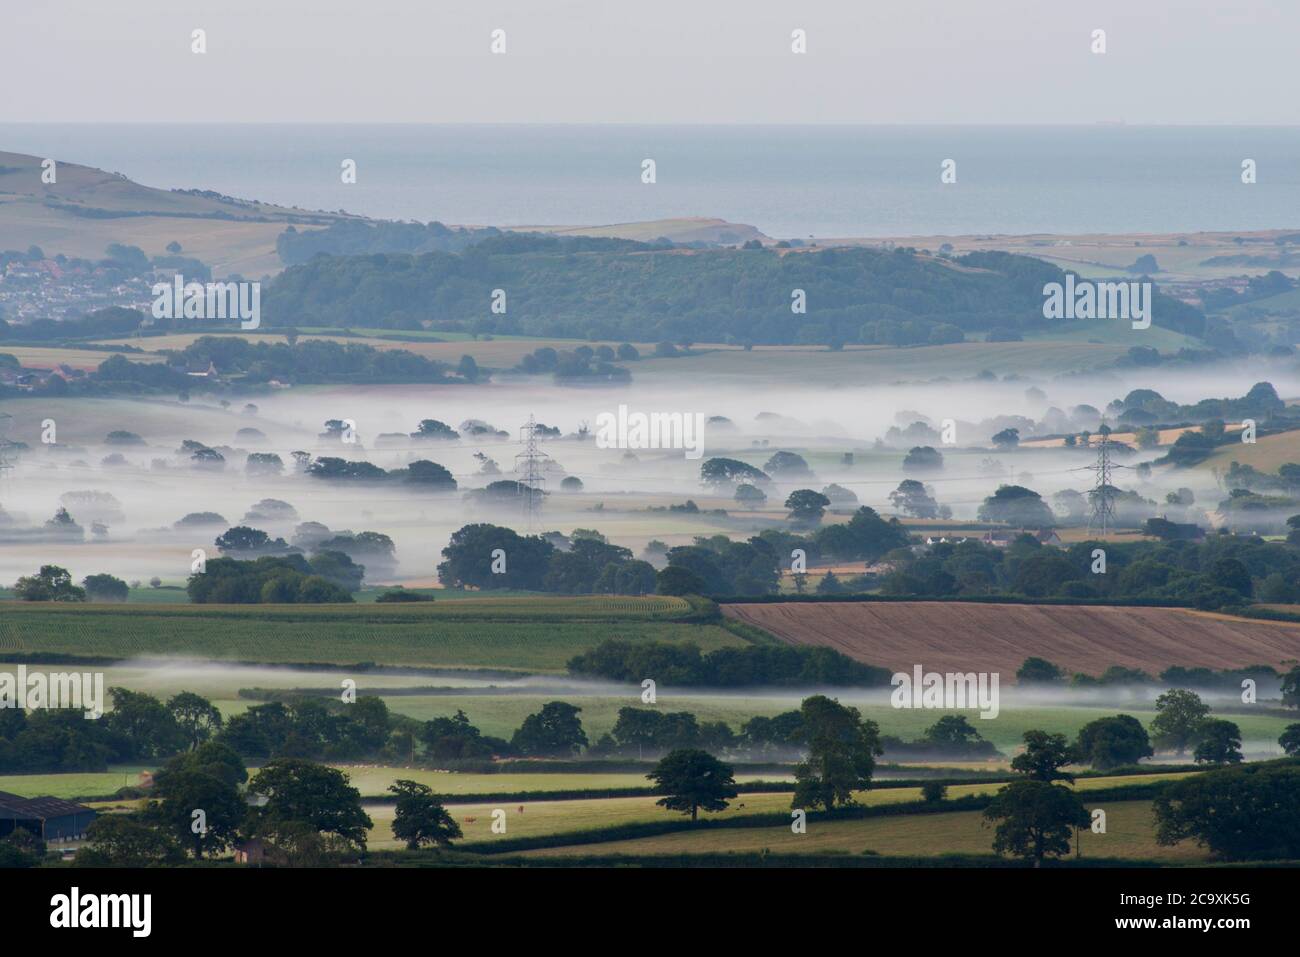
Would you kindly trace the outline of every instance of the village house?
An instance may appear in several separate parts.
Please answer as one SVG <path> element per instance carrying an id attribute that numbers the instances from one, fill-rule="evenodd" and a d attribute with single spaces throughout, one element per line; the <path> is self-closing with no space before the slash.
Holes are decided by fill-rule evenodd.
<path id="1" fill-rule="evenodd" d="M 1041 528 L 1033 532 L 1022 528 L 1017 530 L 993 530 L 986 533 L 980 540 L 985 544 L 1001 548 L 1009 547 L 1017 538 L 1023 535 L 1031 535 L 1039 544 L 1054 547 L 1062 547 L 1063 541 L 1055 530 L 1047 528 Z"/>

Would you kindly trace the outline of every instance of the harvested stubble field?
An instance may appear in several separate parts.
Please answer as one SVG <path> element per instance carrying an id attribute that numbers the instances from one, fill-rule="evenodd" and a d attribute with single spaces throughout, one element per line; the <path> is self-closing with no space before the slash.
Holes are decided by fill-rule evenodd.
<path id="1" fill-rule="evenodd" d="M 1142 669 L 1154 675 L 1173 665 L 1236 668 L 1263 663 L 1279 668 L 1300 658 L 1300 624 L 1274 623 L 1174 608 L 921 602 L 809 602 L 733 604 L 723 607 L 725 615 L 762 628 L 793 645 L 829 646 L 863 662 L 909 672 L 917 663 L 937 672 L 989 671 L 1012 676 L 1027 656 L 1043 657 L 1068 671 L 1098 675 L 1113 665 Z"/>

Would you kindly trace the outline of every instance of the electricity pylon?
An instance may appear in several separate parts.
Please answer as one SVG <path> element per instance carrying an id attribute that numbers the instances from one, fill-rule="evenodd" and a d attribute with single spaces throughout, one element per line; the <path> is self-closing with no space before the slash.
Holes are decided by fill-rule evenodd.
<path id="1" fill-rule="evenodd" d="M 1088 533 L 1090 537 L 1095 530 L 1099 530 L 1103 539 L 1115 523 L 1115 513 L 1113 499 L 1116 489 L 1111 480 L 1112 469 L 1125 468 L 1129 466 L 1117 465 L 1111 460 L 1112 446 L 1109 438 L 1111 431 L 1109 427 L 1103 424 L 1099 429 L 1100 441 L 1098 445 L 1097 462 L 1093 465 L 1083 467 L 1079 470 L 1093 471 L 1096 476 L 1093 489 L 1090 495 L 1092 508 L 1088 526 Z"/>
<path id="2" fill-rule="evenodd" d="M 14 444 L 9 441 L 8 433 L 13 417 L 7 413 L 0 413 L 0 478 L 4 477 L 5 471 L 13 468 L 14 464 L 9 457 L 9 450 Z"/>
<path id="3" fill-rule="evenodd" d="M 527 531 L 532 533 L 541 507 L 541 499 L 544 493 L 545 470 L 550 458 L 539 448 L 536 436 L 536 425 L 534 416 L 530 415 L 528 422 L 520 429 L 520 436 L 523 451 L 515 456 L 515 471 L 523 504 Z"/>

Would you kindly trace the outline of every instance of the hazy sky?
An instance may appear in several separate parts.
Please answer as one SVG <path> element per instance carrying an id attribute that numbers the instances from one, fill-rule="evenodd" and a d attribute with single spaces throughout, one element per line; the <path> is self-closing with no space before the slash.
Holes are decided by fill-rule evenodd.
<path id="1" fill-rule="evenodd" d="M 1300 123 L 1300 101 L 1295 94 L 1295 43 L 1300 31 L 1300 4 L 1292 0 L 816 0 L 220 0 L 56 0 L 49 4 L 5 0 L 0 18 L 0 122 L 226 122 L 1015 123 Z M 207 30 L 207 54 L 190 53 L 191 30 Z M 807 30 L 807 54 L 791 53 L 791 30 Z M 489 53 L 490 33 L 506 30 L 506 55 Z M 1090 54 L 1091 32 L 1106 29 L 1107 53 Z"/>

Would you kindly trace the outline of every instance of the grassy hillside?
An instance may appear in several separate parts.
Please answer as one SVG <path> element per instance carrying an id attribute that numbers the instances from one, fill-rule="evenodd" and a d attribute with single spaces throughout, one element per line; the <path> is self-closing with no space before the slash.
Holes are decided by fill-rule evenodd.
<path id="1" fill-rule="evenodd" d="M 1300 429 L 1259 438 L 1254 444 L 1234 443 L 1221 447 L 1197 467 L 1204 469 L 1226 470 L 1233 461 L 1267 472 L 1275 472 L 1279 466 L 1288 463 L 1300 462 Z"/>
<path id="2" fill-rule="evenodd" d="M 76 369 L 87 371 L 93 371 L 114 353 L 110 351 L 86 349 L 37 346 L 18 346 L 6 344 L 0 347 L 0 351 L 14 355 L 22 366 L 33 369 L 52 369 L 61 364 Z M 129 355 L 130 360 L 138 362 L 160 362 L 164 358 L 159 355 Z"/>
<path id="3" fill-rule="evenodd" d="M 316 228 L 346 217 L 333 213 L 319 213 L 239 200 L 213 193 L 156 189 L 133 182 L 122 175 L 68 162 L 57 156 L 56 183 L 41 183 L 41 158 L 0 151 L 0 249 L 25 249 L 35 242 L 49 255 L 62 253 L 70 257 L 100 258 L 111 241 L 138 246 L 149 255 L 163 255 L 168 242 L 179 241 L 189 255 L 204 261 L 219 277 L 235 271 L 253 278 L 280 270 L 281 264 L 275 252 L 275 240 L 290 222 L 300 229 Z"/>

